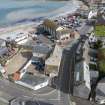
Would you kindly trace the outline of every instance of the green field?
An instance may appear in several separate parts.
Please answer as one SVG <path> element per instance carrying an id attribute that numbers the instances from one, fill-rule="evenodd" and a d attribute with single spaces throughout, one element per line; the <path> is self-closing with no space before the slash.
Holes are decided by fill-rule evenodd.
<path id="1" fill-rule="evenodd" d="M 96 26 L 95 28 L 95 32 L 96 36 L 100 36 L 101 37 L 105 36 L 105 26 L 103 25 L 101 26 Z"/>
<path id="2" fill-rule="evenodd" d="M 104 76 L 105 74 L 105 47 L 104 49 L 100 49 L 99 53 L 100 57 L 98 55 L 98 61 L 99 71 L 103 73 Z"/>

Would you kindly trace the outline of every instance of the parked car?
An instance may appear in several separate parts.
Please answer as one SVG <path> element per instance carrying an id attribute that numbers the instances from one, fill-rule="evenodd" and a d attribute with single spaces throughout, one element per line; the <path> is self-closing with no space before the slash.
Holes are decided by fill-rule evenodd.
<path id="1" fill-rule="evenodd" d="M 32 57 L 31 62 L 31 63 L 36 65 L 40 63 L 40 59 L 42 59 L 37 57 Z"/>
<path id="2" fill-rule="evenodd" d="M 31 59 L 31 63 L 35 65 L 36 66 L 36 70 L 43 71 L 45 66 L 45 63 L 43 59 L 42 58 L 34 57 Z"/>
<path id="3" fill-rule="evenodd" d="M 105 99 L 101 100 L 100 99 L 96 99 L 96 103 L 99 104 L 105 104 Z"/>

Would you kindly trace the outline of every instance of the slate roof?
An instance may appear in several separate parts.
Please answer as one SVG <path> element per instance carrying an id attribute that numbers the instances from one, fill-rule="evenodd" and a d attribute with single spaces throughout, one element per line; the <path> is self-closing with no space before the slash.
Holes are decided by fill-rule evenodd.
<path id="1" fill-rule="evenodd" d="M 33 47 L 33 53 L 34 53 L 47 54 L 48 53 L 52 50 L 51 49 L 49 46 L 42 44 L 38 44 L 34 46 Z"/>

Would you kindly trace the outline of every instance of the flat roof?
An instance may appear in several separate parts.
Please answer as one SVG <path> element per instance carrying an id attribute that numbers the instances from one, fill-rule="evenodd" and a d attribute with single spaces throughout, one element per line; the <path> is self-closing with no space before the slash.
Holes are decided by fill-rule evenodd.
<path id="1" fill-rule="evenodd" d="M 63 47 L 62 47 L 58 45 L 56 45 L 53 53 L 46 61 L 45 64 L 55 66 L 59 66 L 61 61 L 62 55 Z"/>
<path id="2" fill-rule="evenodd" d="M 34 86 L 42 83 L 48 80 L 48 77 L 43 75 L 44 76 L 40 75 L 33 75 L 27 72 L 28 73 L 24 74 L 24 76 L 19 80 L 21 81 L 32 86 Z"/>
<path id="3" fill-rule="evenodd" d="M 27 63 L 28 59 L 32 58 L 31 57 L 31 52 L 29 52 L 25 50 L 22 50 L 12 58 L 7 65 L 7 69 L 6 67 L 7 71 L 7 73 L 10 74 L 14 73 L 19 70 Z"/>
<path id="4" fill-rule="evenodd" d="M 51 48 L 48 46 L 44 44 L 36 44 L 38 45 L 34 45 L 33 48 L 33 54 L 35 52 L 36 53 L 40 53 L 45 54 L 49 53 L 50 50 L 51 52 Z"/>
<path id="5" fill-rule="evenodd" d="M 31 46 L 33 46 L 37 44 L 39 43 L 37 42 L 42 43 L 43 43 L 49 46 L 52 46 L 53 44 L 53 42 L 51 41 L 43 35 L 38 35 L 37 38 L 37 40 L 28 39 L 28 41 L 22 45 Z"/>
<path id="6" fill-rule="evenodd" d="M 26 31 L 25 31 L 21 29 L 19 30 L 13 31 L 3 34 L 0 35 L 0 38 L 6 40 L 7 40 L 8 36 L 9 37 L 12 39 L 16 39 L 17 36 L 21 36 L 26 34 L 28 32 Z M 23 34 L 22 35 L 22 33 L 23 33 Z"/>

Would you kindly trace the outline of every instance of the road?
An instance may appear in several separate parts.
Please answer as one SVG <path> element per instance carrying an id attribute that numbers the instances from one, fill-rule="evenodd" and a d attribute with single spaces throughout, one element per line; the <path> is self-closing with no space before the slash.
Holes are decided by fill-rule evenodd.
<path id="1" fill-rule="evenodd" d="M 60 97 L 59 99 L 59 91 L 56 89 L 52 88 L 49 86 L 48 86 L 37 91 L 31 90 L 28 89 L 20 86 L 14 83 L 12 83 L 7 80 L 0 80 L 0 96 L 2 99 L 3 100 L 8 101 L 14 98 L 18 98 L 19 97 L 27 99 L 31 99 L 39 101 L 48 102 L 46 103 L 51 103 L 51 105 L 64 105 L 63 97 L 62 98 Z"/>
<path id="2" fill-rule="evenodd" d="M 62 59 L 59 73 L 59 86 L 61 97 L 65 97 L 64 98 L 65 105 L 70 105 L 70 99 L 66 98 L 70 95 L 68 94 L 73 94 L 74 79 L 74 74 L 75 62 L 76 54 L 76 50 L 79 44 L 79 41 L 75 42 L 72 47 L 67 48 L 64 50 Z M 84 24 L 83 25 L 79 31 L 79 32 L 81 36 L 85 35 L 84 36 L 88 33 L 89 33 L 92 27 L 88 25 Z"/>
<path id="3" fill-rule="evenodd" d="M 78 30 L 80 35 L 86 35 L 87 33 L 91 33 L 90 32 L 93 27 L 93 26 L 88 25 L 87 26 L 86 21 L 79 30 Z"/>
<path id="4" fill-rule="evenodd" d="M 46 87 L 38 90 L 36 91 L 30 90 L 20 86 L 14 83 L 12 83 L 7 80 L 0 80 L 0 97 L 1 97 L 7 100 L 8 101 L 14 98 L 21 97 L 23 97 L 29 99 L 33 99 L 39 102 L 40 101 L 48 103 L 51 103 L 47 105 L 70 105 L 70 98 L 69 93 L 72 93 L 73 81 L 73 77 L 75 61 L 75 52 L 78 44 L 75 45 L 72 45 L 74 46 L 70 48 L 72 49 L 67 49 L 68 51 L 63 55 L 65 56 L 61 59 L 63 59 L 61 63 L 62 66 L 59 68 L 61 69 L 59 73 L 59 83 L 56 89 L 53 88 L 49 86 Z M 82 27 L 80 31 L 79 31 L 81 35 L 85 35 L 88 31 L 90 28 L 91 27 L 86 25 Z"/>

